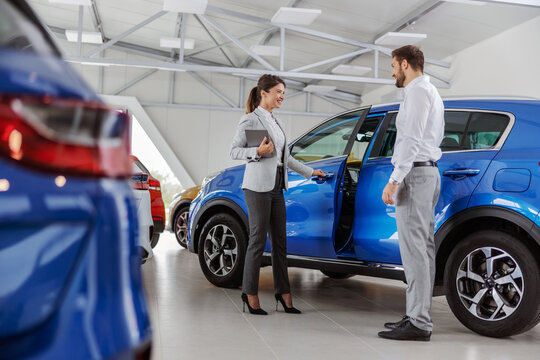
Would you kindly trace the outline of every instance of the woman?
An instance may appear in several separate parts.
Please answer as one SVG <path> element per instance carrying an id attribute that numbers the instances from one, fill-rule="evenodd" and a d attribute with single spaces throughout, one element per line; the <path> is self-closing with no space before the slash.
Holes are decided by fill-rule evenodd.
<path id="1" fill-rule="evenodd" d="M 272 264 L 275 290 L 276 310 L 279 301 L 287 313 L 302 313 L 292 306 L 292 301 L 286 263 L 286 218 L 283 191 L 288 189 L 287 174 L 288 167 L 307 178 L 326 175 L 320 169 L 314 170 L 290 156 L 286 136 L 280 121 L 273 115 L 273 109 L 279 108 L 284 99 L 285 82 L 277 76 L 266 74 L 261 76 L 256 87 L 251 90 L 246 105 L 246 114 L 241 119 L 231 146 L 230 156 L 233 160 L 247 160 L 242 187 L 248 209 L 250 233 L 243 274 L 242 300 L 251 314 L 265 315 L 268 313 L 259 307 L 258 286 L 261 260 L 268 232 L 272 247 Z M 258 147 L 247 147 L 246 130 L 267 130 L 270 138 L 265 137 Z"/>

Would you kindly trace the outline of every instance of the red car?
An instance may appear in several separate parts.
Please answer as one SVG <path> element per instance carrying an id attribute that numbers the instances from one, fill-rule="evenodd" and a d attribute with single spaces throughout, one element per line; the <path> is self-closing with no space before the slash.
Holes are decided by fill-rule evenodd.
<path id="1" fill-rule="evenodd" d="M 150 174 L 150 172 L 139 160 L 135 155 L 129 155 L 133 163 L 133 173 L 139 173 L 148 174 L 148 179 L 151 202 L 151 209 L 153 224 L 151 231 L 150 243 L 152 248 L 156 246 L 158 242 L 160 234 L 164 231 L 165 225 L 165 209 L 162 197 L 160 182 Z"/>

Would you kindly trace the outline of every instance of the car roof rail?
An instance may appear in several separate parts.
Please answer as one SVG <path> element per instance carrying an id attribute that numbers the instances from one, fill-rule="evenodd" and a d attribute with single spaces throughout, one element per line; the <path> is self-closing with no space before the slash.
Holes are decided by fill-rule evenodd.
<path id="1" fill-rule="evenodd" d="M 458 95 L 454 96 L 447 96 L 441 98 L 444 100 L 540 100 L 540 98 L 530 96 L 512 95 Z"/>
<path id="2" fill-rule="evenodd" d="M 540 98 L 529 96 L 504 95 L 460 95 L 458 96 L 446 96 L 442 97 L 443 102 L 444 101 L 473 100 L 519 100 L 540 101 Z M 402 100 L 400 101 L 396 101 L 385 103 L 373 104 L 371 108 L 376 108 L 389 106 L 401 104 Z"/>

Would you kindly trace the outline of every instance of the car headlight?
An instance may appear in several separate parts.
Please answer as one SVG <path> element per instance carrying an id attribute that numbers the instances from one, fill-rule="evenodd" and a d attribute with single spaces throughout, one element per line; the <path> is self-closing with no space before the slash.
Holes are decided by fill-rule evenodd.
<path id="1" fill-rule="evenodd" d="M 201 190 L 205 188 L 205 186 L 209 183 L 215 178 L 219 175 L 224 172 L 224 170 L 220 170 L 220 171 L 215 172 L 208 175 L 203 179 L 201 186 Z"/>

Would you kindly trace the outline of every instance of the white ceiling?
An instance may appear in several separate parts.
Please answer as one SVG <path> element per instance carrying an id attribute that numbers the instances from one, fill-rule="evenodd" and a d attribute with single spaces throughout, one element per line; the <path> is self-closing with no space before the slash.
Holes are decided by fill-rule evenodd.
<path id="1" fill-rule="evenodd" d="M 517 25 L 540 15 L 540 7 L 532 7 L 492 3 L 480 6 L 443 2 L 413 23 L 400 32 L 426 33 L 428 37 L 419 44 L 426 57 L 440 60 Z M 423 0 L 301 0 L 296 2 L 295 7 L 322 9 L 322 14 L 307 28 L 361 42 L 372 43 L 377 35 L 399 24 L 399 20 L 431 1 Z M 106 38 L 113 38 L 162 10 L 162 0 L 95 0 Z M 287 30 L 285 44 L 285 70 L 291 69 L 357 50 L 358 47 Z M 178 14 L 168 13 L 126 37 L 121 41 L 158 50 L 167 50 L 159 47 L 159 39 L 163 36 L 174 36 Z M 47 25 L 62 29 L 78 29 L 78 6 L 52 4 L 45 0 L 29 0 L 30 4 Z M 258 0 L 209 0 L 209 6 L 225 9 L 269 20 L 281 6 L 290 6 L 291 0 L 262 1 Z M 268 28 L 268 25 L 210 11 L 205 14 L 237 38 Z M 187 15 L 185 37 L 195 39 L 195 49 L 185 51 L 186 61 L 190 60 L 189 55 L 216 45 L 193 15 Z M 357 94 L 372 89 L 378 85 L 333 81 L 320 81 L 320 85 L 335 85 L 340 90 Z M 232 43 L 222 47 L 236 67 L 241 67 L 249 56 L 241 49 Z M 197 59 L 207 60 L 227 66 L 232 66 L 219 49 L 196 54 Z M 379 77 L 390 78 L 390 62 L 387 56 L 380 54 Z M 374 67 L 373 52 L 355 58 L 350 64 Z M 90 16 L 90 7 L 84 10 L 83 31 L 96 31 Z M 219 43 L 229 41 L 226 37 L 203 19 L 201 19 Z M 241 39 L 247 47 L 260 43 L 265 33 Z M 311 73 L 321 73 L 329 70 L 333 64 L 327 64 L 307 70 Z M 279 57 L 265 57 L 266 61 L 279 69 Z M 280 45 L 279 31 L 269 40 L 268 45 Z M 255 60 L 248 67 L 263 68 Z"/>

